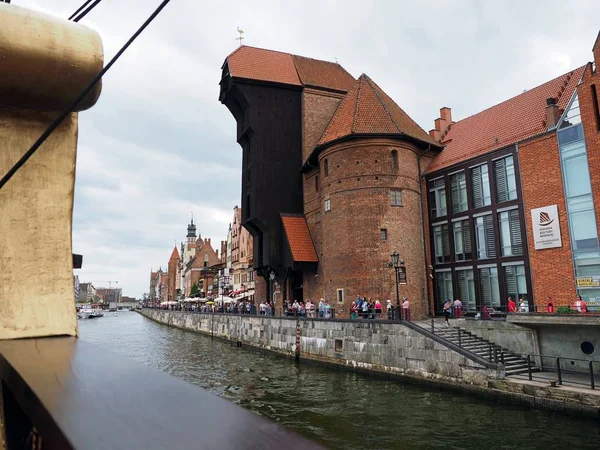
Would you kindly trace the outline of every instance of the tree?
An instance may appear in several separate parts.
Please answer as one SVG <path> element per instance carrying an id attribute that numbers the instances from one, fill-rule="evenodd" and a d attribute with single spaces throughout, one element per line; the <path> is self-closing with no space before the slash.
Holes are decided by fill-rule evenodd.
<path id="1" fill-rule="evenodd" d="M 194 296 L 198 294 L 198 283 L 195 283 L 192 287 L 191 289 L 190 296 Z"/>

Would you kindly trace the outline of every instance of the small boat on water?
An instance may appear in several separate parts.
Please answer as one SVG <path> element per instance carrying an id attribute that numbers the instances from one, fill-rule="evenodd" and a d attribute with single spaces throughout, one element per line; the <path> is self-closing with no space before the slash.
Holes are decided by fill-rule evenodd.
<path id="1" fill-rule="evenodd" d="M 101 317 L 104 315 L 102 311 L 98 308 L 94 309 L 88 308 L 84 309 L 82 309 L 79 314 L 80 318 L 85 319 L 89 319 Z"/>

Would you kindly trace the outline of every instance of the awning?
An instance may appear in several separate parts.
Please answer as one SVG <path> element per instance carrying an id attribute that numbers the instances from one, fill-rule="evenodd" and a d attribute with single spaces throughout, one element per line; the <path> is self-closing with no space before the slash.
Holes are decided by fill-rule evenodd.
<path id="1" fill-rule="evenodd" d="M 319 259 L 305 218 L 303 215 L 293 215 L 281 214 L 281 217 L 292 257 L 294 262 L 318 263 Z"/>

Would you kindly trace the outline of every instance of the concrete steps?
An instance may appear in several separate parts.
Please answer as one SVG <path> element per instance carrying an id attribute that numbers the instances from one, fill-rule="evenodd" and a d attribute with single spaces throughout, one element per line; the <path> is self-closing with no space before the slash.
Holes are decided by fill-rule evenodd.
<path id="1" fill-rule="evenodd" d="M 515 375 L 527 373 L 527 360 L 523 357 L 508 350 L 500 347 L 465 330 L 455 327 L 440 326 L 434 329 L 435 334 L 483 358 L 492 362 L 504 362 L 505 370 L 506 375 Z M 532 363 L 532 371 L 538 371 L 538 370 Z"/>

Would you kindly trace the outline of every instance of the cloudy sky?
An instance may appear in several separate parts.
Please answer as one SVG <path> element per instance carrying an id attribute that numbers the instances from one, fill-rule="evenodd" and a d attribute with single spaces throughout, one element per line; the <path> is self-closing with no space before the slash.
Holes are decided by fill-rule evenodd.
<path id="1" fill-rule="evenodd" d="M 296 2 L 278 1 L 221 1 L 173 0 L 104 78 L 101 98 L 94 108 L 81 114 L 74 217 L 74 251 L 84 255 L 84 268 L 78 272 L 81 280 L 100 286 L 117 279 L 125 295 L 141 297 L 148 290 L 150 270 L 165 266 L 175 243 L 184 239 L 191 210 L 196 217 L 201 235 L 217 242 L 225 238 L 233 207 L 240 202 L 241 152 L 235 140 L 235 123 L 226 108 L 218 102 L 218 83 L 223 59 L 238 46 L 236 27 L 245 30 L 243 43 L 341 63 L 355 78 L 365 72 L 426 130 L 430 130 L 441 106 L 451 106 L 454 120 L 464 118 L 592 60 L 591 48 L 599 30 L 600 4 L 597 0 L 551 1 L 442 1 L 346 1 L 325 0 Z M 81 22 L 101 32 L 107 62 L 161 0 L 105 0 Z M 66 19 L 84 0 L 11 0 L 14 5 L 38 9 Z"/>

